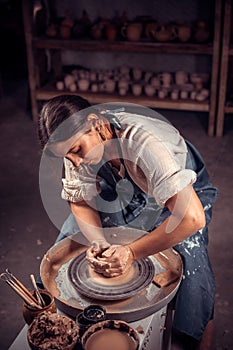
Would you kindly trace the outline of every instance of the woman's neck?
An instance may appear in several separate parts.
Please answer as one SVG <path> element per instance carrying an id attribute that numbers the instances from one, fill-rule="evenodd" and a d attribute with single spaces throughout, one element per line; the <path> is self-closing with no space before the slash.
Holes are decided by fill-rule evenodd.
<path id="1" fill-rule="evenodd" d="M 104 148 L 104 157 L 107 161 L 111 161 L 114 160 L 119 159 L 120 157 L 118 150 L 117 144 L 118 140 L 114 139 L 109 139 L 111 140 L 107 140 L 103 143 L 105 143 Z"/>

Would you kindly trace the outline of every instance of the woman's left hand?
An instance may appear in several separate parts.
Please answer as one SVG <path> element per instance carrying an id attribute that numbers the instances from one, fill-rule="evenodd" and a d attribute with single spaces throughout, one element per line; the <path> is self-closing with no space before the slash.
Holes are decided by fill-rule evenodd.
<path id="1" fill-rule="evenodd" d="M 101 239 L 93 241 L 91 246 L 86 252 L 86 257 L 90 265 L 96 272 L 101 273 L 102 273 L 104 269 L 108 268 L 108 263 L 105 262 L 105 259 L 102 259 L 101 256 L 104 251 L 111 246 L 110 245 L 105 239 Z"/>
<path id="2" fill-rule="evenodd" d="M 112 245 L 102 253 L 102 258 L 99 260 L 105 260 L 103 261 L 109 265 L 106 269 L 102 269 L 102 274 L 106 277 L 115 277 L 122 274 L 128 270 L 132 264 L 134 260 L 133 252 L 132 251 L 129 246 L 125 245 Z"/>

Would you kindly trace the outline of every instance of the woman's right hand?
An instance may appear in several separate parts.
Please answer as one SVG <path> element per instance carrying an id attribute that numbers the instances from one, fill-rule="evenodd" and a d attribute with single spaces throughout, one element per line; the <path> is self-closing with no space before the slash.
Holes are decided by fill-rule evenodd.
<path id="1" fill-rule="evenodd" d="M 126 245 L 111 245 L 105 241 L 93 242 L 92 247 L 87 250 L 86 255 L 87 259 L 94 271 L 101 274 L 106 277 L 115 277 L 120 275 L 126 271 L 131 266 L 134 259 L 133 253 L 130 247 Z"/>
<path id="2" fill-rule="evenodd" d="M 105 260 L 104 258 L 101 258 L 101 253 L 102 253 L 107 249 L 111 246 L 110 245 L 106 240 L 102 239 L 100 240 L 96 240 L 91 243 L 91 247 L 87 249 L 86 253 L 86 257 L 89 263 L 94 270 L 98 273 L 103 273 L 105 270 L 109 265 Z"/>

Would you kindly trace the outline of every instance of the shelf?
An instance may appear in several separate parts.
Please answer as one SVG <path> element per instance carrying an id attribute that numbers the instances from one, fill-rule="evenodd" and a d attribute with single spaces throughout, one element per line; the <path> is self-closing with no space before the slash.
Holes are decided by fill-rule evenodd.
<path id="1" fill-rule="evenodd" d="M 200 102 L 189 100 L 183 100 L 159 99 L 155 97 L 140 96 L 136 97 L 131 94 L 127 94 L 126 96 L 121 96 L 117 94 L 97 93 L 87 92 L 83 92 L 79 91 L 72 93 L 67 90 L 58 91 L 49 86 L 47 86 L 36 90 L 36 96 L 37 100 L 47 100 L 55 96 L 60 95 L 67 93 L 81 96 L 87 99 L 91 104 L 106 103 L 112 102 L 131 103 L 142 105 L 148 107 L 160 109 L 173 109 L 186 111 L 190 111 L 209 112 L 209 101 Z"/>
<path id="2" fill-rule="evenodd" d="M 47 80 L 46 73 L 40 63 L 45 58 L 45 50 L 50 50 L 51 55 L 51 65 L 54 77 L 60 76 L 62 69 L 62 51 L 91 52 L 94 54 L 96 52 L 105 53 L 118 52 L 124 54 L 130 53 L 147 54 L 165 54 L 206 55 L 211 57 L 211 73 L 210 96 L 208 100 L 202 102 L 198 101 L 178 99 L 180 100 L 161 99 L 154 97 L 141 96 L 136 97 L 131 94 L 125 96 L 121 96 L 117 94 L 98 93 L 86 92 L 74 92 L 89 100 L 91 104 L 110 102 L 134 103 L 153 108 L 185 111 L 208 112 L 208 135 L 213 136 L 214 132 L 216 109 L 216 100 L 218 91 L 220 46 L 221 42 L 222 0 L 215 0 L 214 27 L 213 42 L 197 43 L 190 42 L 182 43 L 177 40 L 172 42 L 158 42 L 145 38 L 138 42 L 133 42 L 118 38 L 114 41 L 104 40 L 96 40 L 89 38 L 72 38 L 68 39 L 54 38 L 50 38 L 45 36 L 34 36 L 32 31 L 33 21 L 33 16 L 31 2 L 28 0 L 23 0 L 22 4 L 26 45 L 27 51 L 29 84 L 31 101 L 31 107 L 33 120 L 37 121 L 39 112 L 38 107 L 38 101 L 47 100 L 56 95 L 72 92 L 66 91 L 56 91 L 54 85 L 47 86 L 43 86 L 41 82 Z M 227 2 L 232 0 L 224 0 Z"/>
<path id="3" fill-rule="evenodd" d="M 32 40 L 32 45 L 34 48 L 43 49 L 66 50 L 85 51 L 95 51 L 118 52 L 126 52 L 161 53 L 190 54 L 205 55 L 213 55 L 213 45 L 204 43 L 205 44 L 183 43 L 176 42 L 170 43 L 162 43 L 147 41 L 134 42 L 117 40 L 113 42 L 105 40 L 100 41 L 96 40 L 66 39 L 54 39 L 43 37 L 34 37 Z"/>

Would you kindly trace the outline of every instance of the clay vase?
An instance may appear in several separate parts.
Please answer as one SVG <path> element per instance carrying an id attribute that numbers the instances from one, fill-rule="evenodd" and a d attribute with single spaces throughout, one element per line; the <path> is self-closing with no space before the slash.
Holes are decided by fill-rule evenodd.
<path id="1" fill-rule="evenodd" d="M 123 37 L 130 41 L 135 41 L 133 42 L 140 41 L 143 27 L 141 23 L 137 22 L 130 22 L 126 24 L 121 28 L 121 33 Z"/>
<path id="2" fill-rule="evenodd" d="M 178 22 L 175 27 L 176 28 L 177 36 L 180 42 L 186 42 L 190 40 L 191 36 L 191 26 L 187 23 Z"/>
<path id="3" fill-rule="evenodd" d="M 194 27 L 194 32 L 193 37 L 194 41 L 199 43 L 208 41 L 210 34 L 209 30 L 205 21 L 198 21 L 195 28 Z"/>
<path id="4" fill-rule="evenodd" d="M 60 27 L 60 35 L 62 39 L 69 39 L 71 35 L 71 28 L 69 26 L 63 25 Z"/>
<path id="5" fill-rule="evenodd" d="M 92 38 L 96 40 L 102 39 L 103 35 L 103 31 L 104 27 L 103 23 L 99 23 L 94 25 L 91 27 L 90 33 Z"/>
<path id="6" fill-rule="evenodd" d="M 106 26 L 106 36 L 107 40 L 111 41 L 115 41 L 116 40 L 117 32 L 117 27 L 115 25 L 111 24 L 110 24 Z"/>

